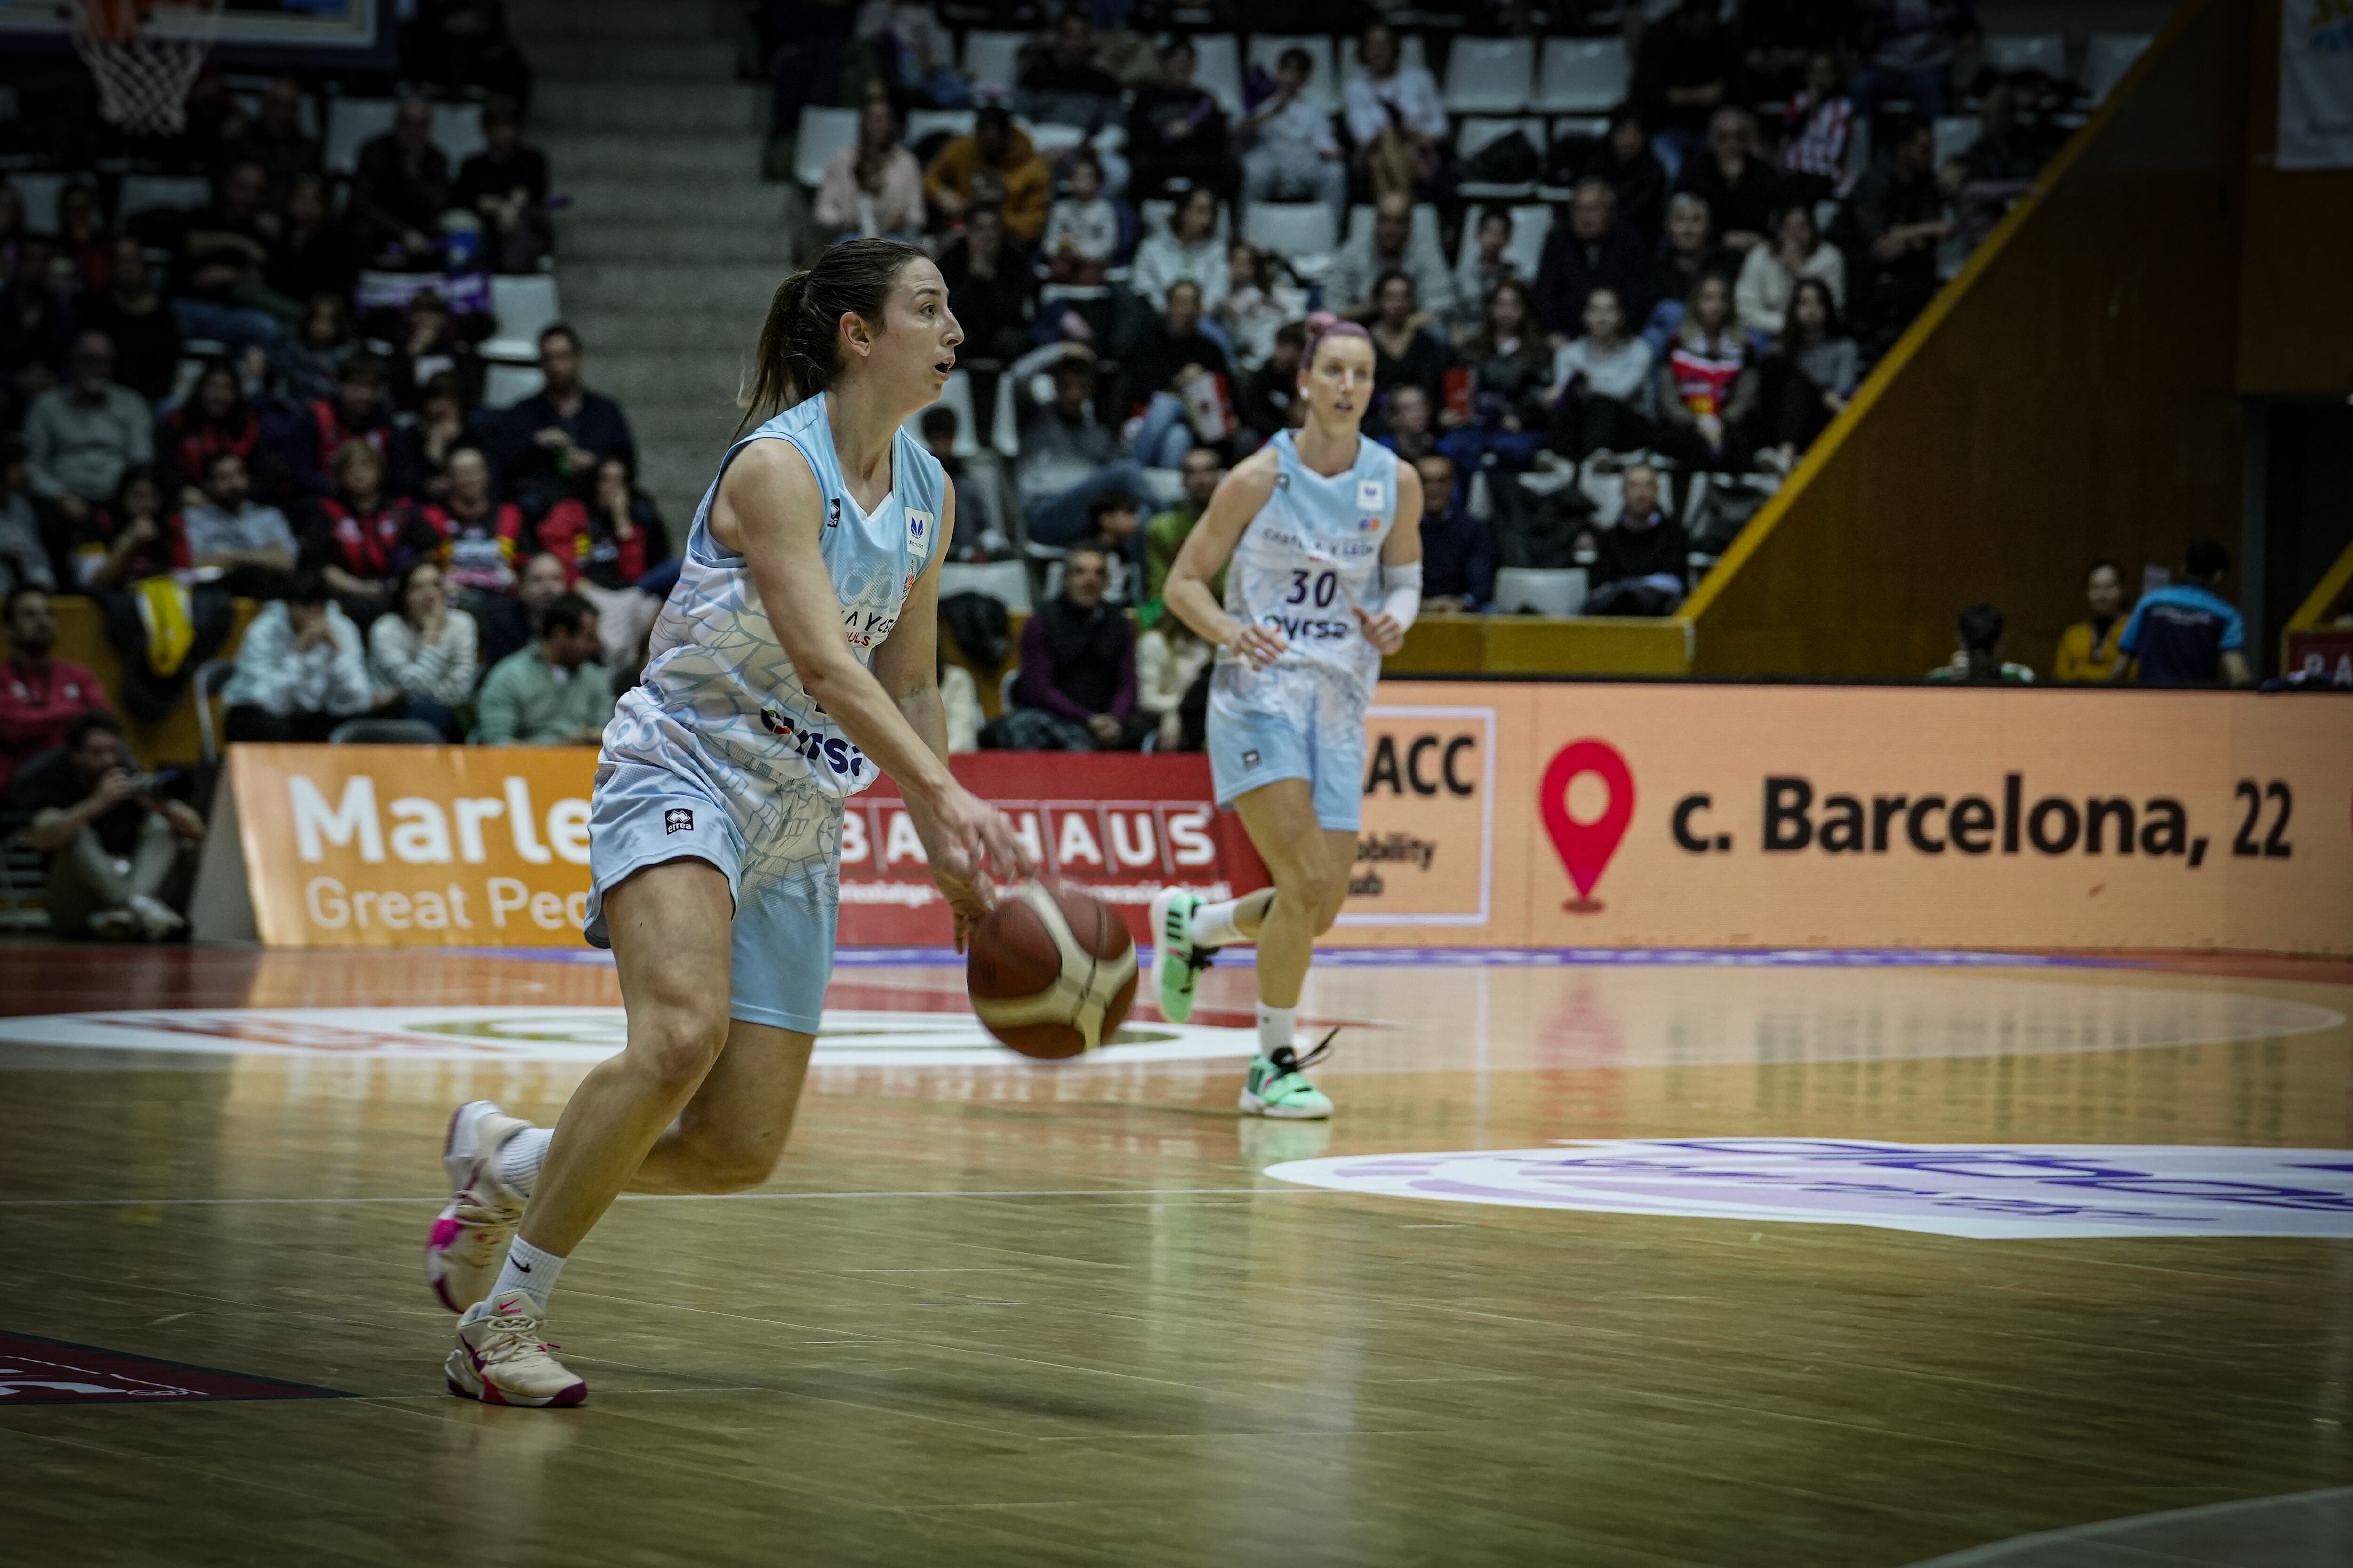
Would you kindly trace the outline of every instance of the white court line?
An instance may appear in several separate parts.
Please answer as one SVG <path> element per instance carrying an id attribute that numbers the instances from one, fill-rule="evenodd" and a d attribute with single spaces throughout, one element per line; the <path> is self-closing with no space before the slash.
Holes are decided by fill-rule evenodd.
<path id="1" fill-rule="evenodd" d="M 1336 1189 L 1277 1187 L 1226 1188 L 965 1190 L 909 1191 L 890 1190 L 818 1193 L 757 1193 L 656 1194 L 622 1194 L 621 1201 L 776 1201 L 893 1198 L 1130 1197 L 1173 1195 L 1313 1195 L 1335 1193 Z M 446 1196 L 402 1197 L 365 1197 L 129 1198 L 125 1199 L 0 1199 L 0 1207 L 58 1206 L 115 1206 L 120 1207 L 301 1205 L 443 1204 Z"/>

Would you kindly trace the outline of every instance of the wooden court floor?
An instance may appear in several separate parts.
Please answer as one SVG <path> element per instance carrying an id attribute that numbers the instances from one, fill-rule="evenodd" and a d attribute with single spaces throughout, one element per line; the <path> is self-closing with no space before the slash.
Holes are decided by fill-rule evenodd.
<path id="1" fill-rule="evenodd" d="M 0 1563 L 1511 1564 L 1895 1568 L 2039 1531 L 2353 1485 L 2353 1234 L 2008 1236 L 1388 1195 L 1267 1175 L 1282 1163 L 1561 1146 L 1582 1141 L 1805 1140 L 1903 1144 L 2353 1150 L 2353 964 L 2220 959 L 2095 966 L 1398 963 L 1319 972 L 1307 1011 L 1347 1025 L 1324 1082 L 1341 1107 L 1329 1130 L 1239 1121 L 1231 1055 L 1041 1068 L 1007 1058 L 849 1061 L 817 1070 L 785 1165 L 749 1196 L 624 1202 L 575 1258 L 555 1298 L 553 1325 L 592 1398 L 573 1412 L 488 1409 L 448 1396 L 438 1370 L 451 1331 L 419 1273 L 449 1106 L 476 1095 L 551 1120 L 582 1059 L 489 1047 L 470 1058 L 406 1054 L 293 1009 L 445 1009 L 465 1042 L 467 1007 L 533 1019 L 618 1002 L 609 968 L 503 956 L 274 954 L 7 947 L 0 963 L 0 1332 L 310 1386 L 340 1398 L 11 1400 L 0 1354 Z M 955 970 L 921 964 L 840 970 L 829 1007 L 949 1019 L 961 994 Z M 150 1032 L 92 1045 L 50 1015 L 136 1015 Z M 1247 970 L 1208 976 L 1208 1022 L 1243 1017 Z M 2302 1565 L 2249 1538 L 2243 1561 Z"/>

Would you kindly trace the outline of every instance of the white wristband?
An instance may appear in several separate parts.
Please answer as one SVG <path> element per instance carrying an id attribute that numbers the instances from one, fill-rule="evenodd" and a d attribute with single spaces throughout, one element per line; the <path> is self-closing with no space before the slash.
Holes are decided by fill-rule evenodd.
<path id="1" fill-rule="evenodd" d="M 1402 630 L 1410 628 L 1417 617 L 1422 593 L 1423 565 L 1419 560 L 1402 564 L 1383 563 L 1382 572 L 1387 592 L 1381 611 L 1391 617 Z"/>

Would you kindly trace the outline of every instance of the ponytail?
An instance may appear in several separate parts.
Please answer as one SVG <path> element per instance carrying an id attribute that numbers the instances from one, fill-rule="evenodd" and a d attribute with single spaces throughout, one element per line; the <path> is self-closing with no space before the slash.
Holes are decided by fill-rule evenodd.
<path id="1" fill-rule="evenodd" d="M 831 387 L 840 377 L 839 321 L 844 314 L 856 314 L 880 331 L 887 301 L 901 268 L 926 254 L 916 246 L 888 239 L 860 239 L 838 244 L 824 252 L 815 266 L 788 275 L 775 291 L 760 336 L 752 386 L 740 400 L 744 411 L 737 434 Z"/>

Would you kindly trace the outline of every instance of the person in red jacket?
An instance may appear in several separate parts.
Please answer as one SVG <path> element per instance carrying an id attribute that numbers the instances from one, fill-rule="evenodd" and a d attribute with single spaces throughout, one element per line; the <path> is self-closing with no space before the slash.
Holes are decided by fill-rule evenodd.
<path id="1" fill-rule="evenodd" d="M 618 457 L 607 457 L 598 463 L 593 503 L 566 499 L 552 506 L 537 529 L 539 547 L 562 558 L 574 587 L 597 606 L 606 663 L 614 668 L 628 668 L 659 608 L 659 600 L 635 589 L 649 568 L 670 557 L 667 531 L 650 499 L 636 490 L 628 463 Z"/>
<path id="2" fill-rule="evenodd" d="M 80 713 L 110 710 L 109 700 L 97 677 L 86 667 L 52 658 L 57 629 L 50 594 L 39 586 L 23 585 L 8 594 L 4 615 L 12 655 L 0 671 L 0 791 L 5 791 L 18 766 L 30 757 L 63 745 L 68 726 Z"/>
<path id="3" fill-rule="evenodd" d="M 528 531 L 520 509 L 493 494 L 490 464 L 480 448 L 469 445 L 451 449 L 445 463 L 450 488 L 443 504 L 423 508 L 426 516 L 441 538 L 447 579 L 470 595 L 512 595 L 517 586 L 519 563 L 529 548 Z"/>
<path id="4" fill-rule="evenodd" d="M 379 450 L 361 439 L 347 442 L 333 458 L 334 492 L 315 506 L 305 553 L 310 562 L 318 565 L 347 614 L 364 626 L 385 606 L 396 577 L 416 556 L 439 553 L 443 539 L 432 522 L 406 500 L 385 491 L 385 459 Z"/>
<path id="5" fill-rule="evenodd" d="M 160 423 L 154 443 L 157 464 L 166 483 L 185 500 L 185 491 L 202 489 L 211 458 L 219 452 L 232 451 L 245 460 L 249 473 L 254 468 L 262 434 L 260 420 L 243 395 L 237 371 L 227 360 L 208 361 L 187 399 Z"/>

